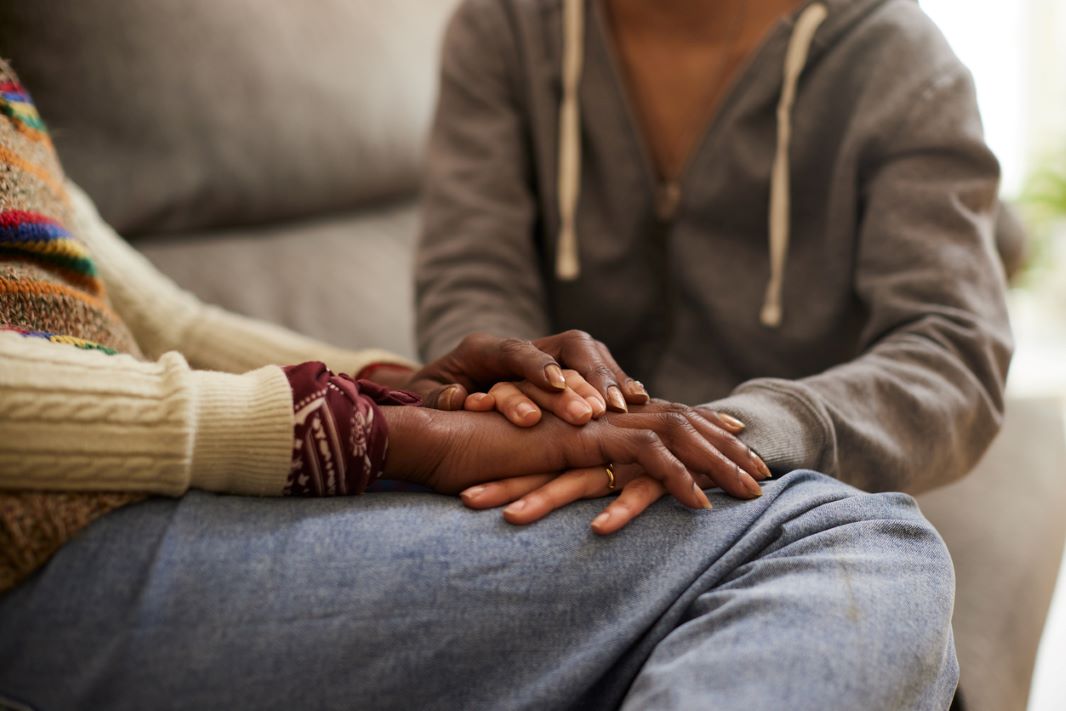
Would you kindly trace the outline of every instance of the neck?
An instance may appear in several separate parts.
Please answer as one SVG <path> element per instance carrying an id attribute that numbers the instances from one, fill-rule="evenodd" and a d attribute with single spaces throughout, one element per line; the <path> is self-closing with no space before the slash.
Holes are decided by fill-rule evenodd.
<path id="1" fill-rule="evenodd" d="M 730 43 L 754 25 L 764 26 L 795 10 L 803 0 L 606 0 L 613 24 L 631 31 L 669 37 L 675 41 L 691 40 L 710 43 Z"/>

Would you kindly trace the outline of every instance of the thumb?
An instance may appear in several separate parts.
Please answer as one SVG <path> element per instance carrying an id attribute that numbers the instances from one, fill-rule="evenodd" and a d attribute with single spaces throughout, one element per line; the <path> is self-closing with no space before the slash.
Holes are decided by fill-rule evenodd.
<path id="1" fill-rule="evenodd" d="M 423 381 L 412 385 L 412 389 L 422 395 L 424 407 L 448 411 L 462 410 L 468 393 L 465 387 L 459 384 L 440 385 L 431 381 Z M 417 386 L 421 384 L 429 389 L 425 391 Z"/>

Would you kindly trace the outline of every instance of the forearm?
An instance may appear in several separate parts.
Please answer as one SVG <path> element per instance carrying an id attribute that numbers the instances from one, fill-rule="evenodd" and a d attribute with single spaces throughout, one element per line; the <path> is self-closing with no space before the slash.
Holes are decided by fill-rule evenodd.
<path id="1" fill-rule="evenodd" d="M 741 437 L 777 473 L 803 468 L 824 472 L 865 490 L 917 493 L 953 481 L 970 470 L 998 432 L 1003 414 L 1003 381 L 1009 356 L 1009 342 L 993 336 L 988 339 L 986 366 L 978 368 L 963 363 L 941 346 L 913 336 L 891 340 L 868 355 L 811 378 L 797 380 L 762 379 L 743 384 L 731 396 L 708 405 L 738 418 L 747 426 Z"/>
<path id="2" fill-rule="evenodd" d="M 514 40 L 501 8 L 463 3 L 450 24 L 444 42 L 439 101 L 428 149 L 423 201 L 423 230 L 417 264 L 418 334 L 420 352 L 427 361 L 441 356 L 456 346 L 463 337 L 476 331 L 530 339 L 549 334 L 545 294 L 534 241 L 537 208 L 527 130 L 512 81 Z"/>
<path id="3" fill-rule="evenodd" d="M 281 368 L 271 367 L 241 375 L 192 370 L 181 355 L 169 352 L 154 362 L 142 362 L 123 355 L 111 356 L 0 332 L 0 488 L 70 491 L 134 491 L 177 496 L 192 488 L 251 495 L 281 495 L 290 468 L 293 429 L 291 391 Z"/>

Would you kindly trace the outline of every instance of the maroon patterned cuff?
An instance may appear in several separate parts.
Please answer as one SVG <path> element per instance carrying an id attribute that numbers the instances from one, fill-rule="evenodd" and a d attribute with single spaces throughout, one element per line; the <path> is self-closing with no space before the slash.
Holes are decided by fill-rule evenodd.
<path id="1" fill-rule="evenodd" d="M 292 465 L 283 493 L 290 496 L 327 496 L 361 494 L 370 483 L 381 476 L 388 453 L 388 426 L 377 405 L 421 405 L 421 399 L 413 393 L 389 388 L 368 380 L 356 380 L 345 374 L 333 374 L 321 361 L 283 367 L 293 392 L 294 430 Z"/>

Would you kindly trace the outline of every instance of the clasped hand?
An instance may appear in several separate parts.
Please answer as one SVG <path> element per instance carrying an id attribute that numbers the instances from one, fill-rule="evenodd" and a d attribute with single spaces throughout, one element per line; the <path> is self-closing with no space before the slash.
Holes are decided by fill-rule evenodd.
<path id="1" fill-rule="evenodd" d="M 756 454 L 737 438 L 744 425 L 727 414 L 650 399 L 641 384 L 624 374 L 605 347 L 581 331 L 571 331 L 530 342 L 478 334 L 468 337 L 456 350 L 419 371 L 404 385 L 422 394 L 428 408 L 384 408 L 390 429 L 390 453 L 385 475 L 424 484 L 442 493 L 460 493 L 465 505 L 479 510 L 505 505 L 504 517 L 513 524 L 529 524 L 576 500 L 619 494 L 591 524 L 594 531 L 603 535 L 619 530 L 667 492 L 690 508 L 711 508 L 702 488 L 719 487 L 735 497 L 752 498 L 762 494 L 758 482 L 770 477 L 770 471 Z M 614 489 L 605 467 L 613 464 Z"/>

